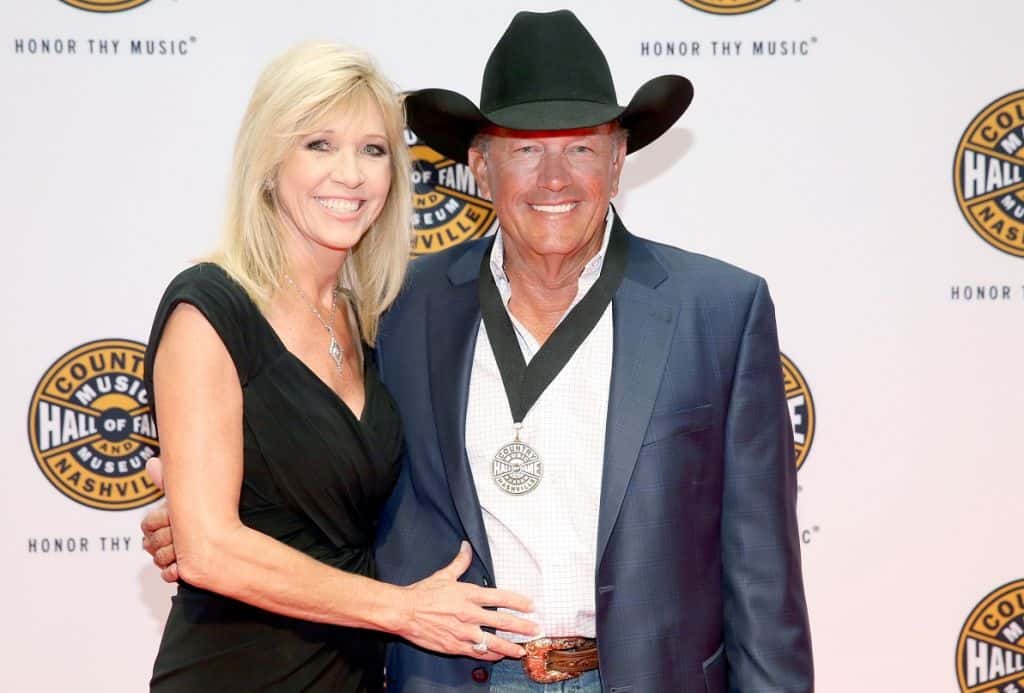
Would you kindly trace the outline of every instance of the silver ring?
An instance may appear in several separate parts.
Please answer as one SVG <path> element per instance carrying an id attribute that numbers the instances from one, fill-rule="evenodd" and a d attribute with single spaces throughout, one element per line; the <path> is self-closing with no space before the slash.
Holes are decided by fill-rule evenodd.
<path id="1" fill-rule="evenodd" d="M 473 645 L 472 648 L 473 651 L 479 654 L 485 654 L 489 652 L 489 649 L 487 643 L 487 634 L 485 631 L 480 642 Z"/>

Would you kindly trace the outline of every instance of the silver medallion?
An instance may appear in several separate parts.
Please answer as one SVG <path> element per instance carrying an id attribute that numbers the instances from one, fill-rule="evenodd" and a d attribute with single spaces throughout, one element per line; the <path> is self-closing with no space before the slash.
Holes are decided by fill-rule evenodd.
<path id="1" fill-rule="evenodd" d="M 529 445 L 519 440 L 517 434 L 516 439 L 500 448 L 494 457 L 492 463 L 492 477 L 496 485 L 502 490 L 512 495 L 523 495 L 535 489 L 539 484 L 543 475 L 542 461 L 537 452 Z"/>

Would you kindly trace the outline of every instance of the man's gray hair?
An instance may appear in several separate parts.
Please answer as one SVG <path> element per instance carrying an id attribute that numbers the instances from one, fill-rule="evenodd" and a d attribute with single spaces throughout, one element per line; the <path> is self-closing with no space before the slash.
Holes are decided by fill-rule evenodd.
<path id="1" fill-rule="evenodd" d="M 475 134 L 470 144 L 470 149 L 476 149 L 486 156 L 488 150 L 490 141 L 493 135 L 482 131 Z M 629 133 L 628 129 L 616 122 L 617 127 L 613 129 L 612 133 L 613 140 L 616 145 L 627 140 Z"/>

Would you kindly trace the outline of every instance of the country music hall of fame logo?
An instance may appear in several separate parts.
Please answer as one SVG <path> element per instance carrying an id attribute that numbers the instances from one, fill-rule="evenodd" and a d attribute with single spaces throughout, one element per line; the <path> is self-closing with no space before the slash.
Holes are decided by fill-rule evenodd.
<path id="1" fill-rule="evenodd" d="M 814 438 L 816 419 L 814 400 L 809 387 L 803 375 L 791 360 L 784 353 L 780 355 L 784 384 L 784 388 L 793 429 L 796 465 L 799 470 L 807 458 Z"/>
<path id="2" fill-rule="evenodd" d="M 961 630 L 956 651 L 956 668 L 960 690 L 965 693 L 1024 693 L 1024 578 L 999 587 L 981 600 L 967 618 Z"/>
<path id="3" fill-rule="evenodd" d="M 964 131 L 956 152 L 953 174 L 956 199 L 965 218 L 976 234 L 993 247 L 1015 256 L 1024 257 L 1024 89 L 999 98 L 981 110 Z"/>
<path id="4" fill-rule="evenodd" d="M 145 466 L 147 460 L 158 453 L 157 433 L 149 396 L 143 377 L 144 344 L 125 339 L 103 339 L 78 346 L 56 360 L 38 382 L 29 407 L 28 433 L 35 462 L 51 484 L 67 497 L 89 507 L 108 510 L 125 510 L 139 507 L 160 498 L 162 494 L 146 475 Z"/>
<path id="5" fill-rule="evenodd" d="M 680 0 L 685 4 L 696 9 L 713 14 L 726 15 L 744 14 L 755 11 L 772 4 L 776 0 Z"/>
<path id="6" fill-rule="evenodd" d="M 478 238 L 487 234 L 495 223 L 495 214 L 492 203 L 481 195 L 469 167 L 444 156 L 427 146 L 410 131 L 405 131 L 412 161 L 413 213 L 414 237 L 412 251 L 413 255 L 431 254 L 446 249 L 464 241 Z"/>
<path id="7" fill-rule="evenodd" d="M 133 9 L 148 2 L 150 0 L 59 0 L 65 4 L 83 10 L 94 12 L 107 13 L 118 12 Z"/>

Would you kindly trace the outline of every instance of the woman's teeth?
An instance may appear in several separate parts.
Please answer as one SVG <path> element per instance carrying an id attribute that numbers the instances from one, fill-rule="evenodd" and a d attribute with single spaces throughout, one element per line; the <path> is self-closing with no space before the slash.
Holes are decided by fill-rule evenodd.
<path id="1" fill-rule="evenodd" d="M 359 209 L 361 202 L 356 200 L 333 198 L 316 198 L 317 202 L 322 206 L 333 211 L 344 212 L 342 213 L 353 212 Z"/>

